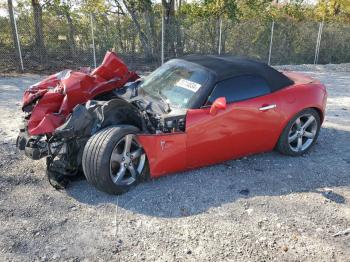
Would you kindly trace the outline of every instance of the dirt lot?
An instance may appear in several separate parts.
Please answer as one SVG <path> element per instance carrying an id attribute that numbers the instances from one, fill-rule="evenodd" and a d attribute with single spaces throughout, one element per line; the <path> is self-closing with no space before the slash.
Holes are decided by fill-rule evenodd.
<path id="1" fill-rule="evenodd" d="M 30 161 L 16 151 L 14 143 L 20 118 L 20 99 L 24 88 L 38 80 L 40 76 L 0 77 L 0 261 L 19 261 L 46 260 L 67 261 L 115 260 L 124 261 L 263 261 L 350 261 L 350 73 L 335 67 L 319 67 L 305 66 L 293 69 L 314 70 L 311 74 L 325 83 L 329 92 L 327 117 L 320 134 L 318 142 L 308 155 L 297 158 L 282 156 L 275 152 L 257 155 L 193 171 L 166 177 L 140 185 L 129 193 L 117 197 L 98 192 L 83 179 L 74 181 L 66 191 L 56 191 L 48 183 L 44 173 L 44 161 Z"/>

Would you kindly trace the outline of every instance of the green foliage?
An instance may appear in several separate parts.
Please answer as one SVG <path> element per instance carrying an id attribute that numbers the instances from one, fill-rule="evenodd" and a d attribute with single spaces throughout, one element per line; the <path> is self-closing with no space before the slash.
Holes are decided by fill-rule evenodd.
<path id="1" fill-rule="evenodd" d="M 183 4 L 180 10 L 181 13 L 192 16 L 196 18 L 219 17 L 226 17 L 232 19 L 236 19 L 238 14 L 238 8 L 237 4 L 235 0 L 204 0 L 196 2 Z"/>
<path id="2" fill-rule="evenodd" d="M 320 62 L 333 62 L 349 60 L 350 26 L 350 0 L 319 0 L 315 6 L 301 0 L 283 1 L 279 4 L 272 0 L 207 0 L 187 1 L 183 0 L 181 6 L 176 6 L 166 30 L 165 39 L 165 58 L 194 53 L 218 53 L 220 20 L 222 23 L 222 53 L 253 57 L 266 61 L 271 30 L 271 23 L 275 20 L 272 63 L 309 63 L 313 61 L 313 57 L 319 22 L 323 19 L 326 23 L 321 45 Z M 161 18 L 164 8 L 162 1 L 146 0 L 40 0 L 43 12 L 43 29 L 44 41 L 50 64 L 60 61 L 69 61 L 77 65 L 92 65 L 92 56 L 91 15 L 93 19 L 95 35 L 95 42 L 98 62 L 101 61 L 106 50 L 114 48 L 129 64 L 138 63 L 145 55 L 147 49 L 156 66 L 160 62 Z M 15 11 L 23 56 L 28 63 L 36 60 L 33 54 L 35 39 L 33 12 L 30 0 L 16 0 Z M 0 22 L 0 53 L 14 54 L 14 45 L 8 17 L 2 16 Z M 125 9 L 126 4 L 131 10 Z M 2 2 L 0 6 L 7 7 Z M 130 11 L 134 14 L 132 18 Z"/>
<path id="3" fill-rule="evenodd" d="M 349 23 L 350 21 L 350 0 L 319 0 L 316 6 L 315 11 L 315 16 L 319 19 L 320 19 L 328 21 L 336 21 L 341 22 L 343 21 Z"/>

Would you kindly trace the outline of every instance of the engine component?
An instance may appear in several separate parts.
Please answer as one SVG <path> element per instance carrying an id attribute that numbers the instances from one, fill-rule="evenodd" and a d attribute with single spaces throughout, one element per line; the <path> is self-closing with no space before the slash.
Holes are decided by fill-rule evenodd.
<path id="1" fill-rule="evenodd" d="M 157 128 L 158 133 L 167 133 L 180 132 L 184 132 L 185 130 L 185 116 L 174 116 L 170 117 L 166 117 L 157 119 L 158 121 L 158 130 Z"/>

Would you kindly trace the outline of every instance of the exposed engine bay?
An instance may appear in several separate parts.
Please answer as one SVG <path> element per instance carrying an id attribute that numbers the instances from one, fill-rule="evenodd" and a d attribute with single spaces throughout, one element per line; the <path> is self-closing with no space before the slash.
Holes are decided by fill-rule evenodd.
<path id="1" fill-rule="evenodd" d="M 165 99 L 152 97 L 139 87 L 143 80 L 135 73 L 129 71 L 123 63 L 114 53 L 108 52 L 101 66 L 90 72 L 79 72 L 66 70 L 52 76 L 31 87 L 26 91 L 23 101 L 24 120 L 17 141 L 17 147 L 29 157 L 36 160 L 46 157 L 47 173 L 50 183 L 56 188 L 65 187 L 68 181 L 67 177 L 77 175 L 81 170 L 82 153 L 87 140 L 94 134 L 106 127 L 116 125 L 132 125 L 140 129 L 140 133 L 153 134 L 181 132 L 185 132 L 185 121 L 186 109 L 178 108 L 171 108 Z"/>

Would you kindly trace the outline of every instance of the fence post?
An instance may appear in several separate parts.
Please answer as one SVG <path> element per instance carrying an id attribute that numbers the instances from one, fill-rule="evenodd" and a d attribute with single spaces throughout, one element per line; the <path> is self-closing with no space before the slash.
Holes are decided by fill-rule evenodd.
<path id="1" fill-rule="evenodd" d="M 315 51 L 314 64 L 317 64 L 318 63 L 318 59 L 319 55 L 320 45 L 322 34 L 323 29 L 324 21 L 322 21 L 319 26 L 318 34 L 317 38 Z"/>
<path id="2" fill-rule="evenodd" d="M 222 41 L 222 18 L 220 17 L 219 32 L 219 43 L 218 50 L 218 54 L 221 55 Z"/>
<path id="3" fill-rule="evenodd" d="M 93 21 L 93 16 L 94 15 L 90 14 L 91 28 L 92 44 L 93 54 L 94 64 L 94 68 L 98 67 L 97 66 L 96 63 L 96 54 L 95 45 L 94 36 Z"/>
<path id="4" fill-rule="evenodd" d="M 274 21 L 272 21 L 271 30 L 270 42 L 269 47 L 268 63 L 269 66 L 271 63 L 272 46 L 273 42 L 274 25 Z"/>
<path id="5" fill-rule="evenodd" d="M 161 63 L 163 66 L 164 60 L 164 32 L 165 28 L 164 19 L 164 15 L 162 11 L 162 15 L 161 20 L 162 18 L 161 25 Z"/>
<path id="6" fill-rule="evenodd" d="M 18 55 L 20 60 L 21 70 L 23 73 L 24 69 L 22 56 L 20 43 L 19 38 L 17 26 L 17 24 L 14 12 L 14 8 L 12 6 L 11 10 L 12 8 L 12 14 L 11 13 L 10 16 L 10 20 L 11 18 L 11 14 L 12 16 L 14 28 L 15 30 L 16 39 L 16 43 L 13 44 L 17 45 Z"/>

